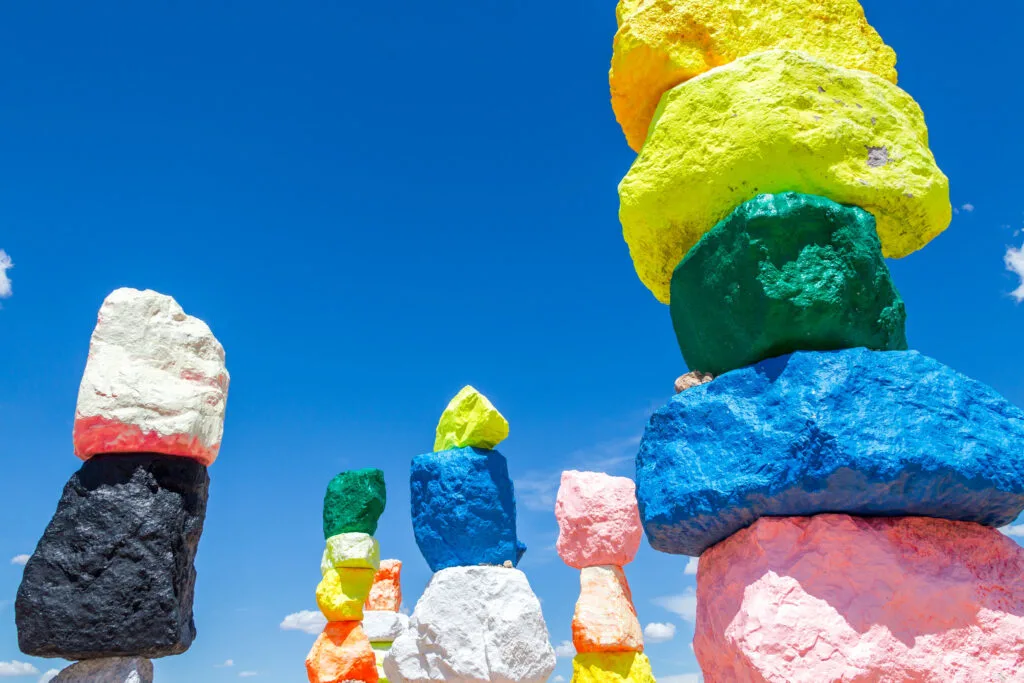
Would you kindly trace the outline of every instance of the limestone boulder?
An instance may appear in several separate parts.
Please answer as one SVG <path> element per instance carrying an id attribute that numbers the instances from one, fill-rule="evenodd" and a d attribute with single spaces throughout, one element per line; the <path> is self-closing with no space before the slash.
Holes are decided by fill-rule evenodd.
<path id="1" fill-rule="evenodd" d="M 509 423 L 485 396 L 471 386 L 466 385 L 451 401 L 443 412 L 436 430 L 434 452 L 467 447 L 486 449 L 493 449 L 509 435 Z"/>
<path id="2" fill-rule="evenodd" d="M 626 565 L 634 559 L 642 538 L 642 528 L 638 511 L 634 481 L 625 477 L 617 477 L 598 472 L 573 471 L 562 472 L 560 486 L 556 499 L 555 512 L 559 527 L 559 534 L 556 546 L 558 553 L 568 565 L 579 569 L 601 565 Z"/>
<path id="3" fill-rule="evenodd" d="M 383 472 L 375 467 L 341 472 L 330 481 L 324 498 L 323 515 L 323 528 L 325 539 L 348 533 L 360 533 L 372 536 L 376 531 L 378 522 L 386 506 L 386 486 Z"/>
<path id="4" fill-rule="evenodd" d="M 366 610 L 399 612 L 402 602 L 401 579 L 402 561 L 389 559 L 381 561 L 374 578 L 373 584 L 364 606 Z"/>
<path id="5" fill-rule="evenodd" d="M 84 460 L 98 454 L 149 452 L 189 457 L 209 466 L 217 457 L 222 437 L 229 380 L 223 348 L 204 321 L 187 315 L 173 298 L 153 291 L 124 288 L 113 291 L 101 306 L 78 396 L 73 431 L 74 452 Z"/>
<path id="6" fill-rule="evenodd" d="M 544 683 L 553 672 L 556 662 L 539 602 L 523 573 L 518 570 L 499 567 L 453 567 L 436 572 L 417 604 L 407 630 L 396 639 L 384 661 L 384 669 L 390 683 L 439 683 L 443 681 L 458 681 L 462 683 Z"/>
<path id="7" fill-rule="evenodd" d="M 578 653 L 608 652 L 642 652 L 644 648 L 642 632 L 632 600 L 632 595 L 622 568 L 617 566 L 600 566 L 583 568 L 580 577 L 581 590 L 572 621 L 573 644 Z"/>
<path id="8" fill-rule="evenodd" d="M 365 683 L 378 683 L 378 673 L 374 651 L 358 621 L 329 622 L 315 642 L 306 660 L 306 667 L 309 683 L 343 683 L 347 681 L 361 681 Z"/>
<path id="9" fill-rule="evenodd" d="M 393 611 L 384 611 L 366 610 L 363 614 L 363 629 L 371 643 L 392 642 L 408 628 L 409 619 L 407 615 Z"/>
<path id="10" fill-rule="evenodd" d="M 73 664 L 61 671 L 52 681 L 56 683 L 153 683 L 153 663 L 147 659 L 139 657 L 116 657 L 81 661 Z"/>
<path id="11" fill-rule="evenodd" d="M 821 515 L 810 518 L 766 518 L 708 550 L 699 561 L 694 649 L 708 683 L 740 683 L 758 681 L 828 682 L 833 681 L 912 681 L 980 683 L 1015 680 L 1024 657 L 1024 550 L 998 530 L 976 524 L 924 518 L 860 518 L 843 515 Z"/>

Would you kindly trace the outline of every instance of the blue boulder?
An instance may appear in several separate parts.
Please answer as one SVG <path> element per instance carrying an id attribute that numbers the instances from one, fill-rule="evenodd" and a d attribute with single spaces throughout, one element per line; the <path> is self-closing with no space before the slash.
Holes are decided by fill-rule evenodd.
<path id="1" fill-rule="evenodd" d="M 827 512 L 871 516 L 927 516 L 999 526 L 1011 523 L 1024 508 L 1024 413 L 992 390 L 915 351 L 872 351 L 861 348 L 827 352 L 798 352 L 727 373 L 709 383 L 681 392 L 650 418 L 636 459 L 639 509 L 650 544 L 659 551 L 694 556 L 764 516 L 808 516 Z"/>
<path id="2" fill-rule="evenodd" d="M 507 561 L 517 565 L 526 548 L 517 538 L 514 488 L 508 472 L 506 459 L 497 451 L 472 448 L 462 448 L 420 455 L 413 459 L 411 471 L 411 503 L 414 532 L 418 546 L 433 571 L 455 566 L 500 565 Z"/>

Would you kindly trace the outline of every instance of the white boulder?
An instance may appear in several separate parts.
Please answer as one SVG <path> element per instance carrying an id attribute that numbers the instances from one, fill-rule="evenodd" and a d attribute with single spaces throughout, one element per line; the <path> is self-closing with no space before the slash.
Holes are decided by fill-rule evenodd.
<path id="1" fill-rule="evenodd" d="M 223 348 L 204 321 L 187 315 L 173 298 L 153 291 L 124 288 L 111 292 L 102 305 L 91 340 L 87 363 L 80 387 L 74 426 L 74 446 L 76 455 L 84 460 L 98 454 L 124 452 L 151 452 L 192 457 L 208 466 L 216 458 L 221 442 L 229 380 Z"/>
<path id="2" fill-rule="evenodd" d="M 362 626 L 367 637 L 371 643 L 391 643 L 409 627 L 409 617 L 399 612 L 364 610 Z"/>
<path id="3" fill-rule="evenodd" d="M 556 660 L 539 602 L 523 573 L 517 569 L 489 566 L 445 568 L 435 574 L 417 604 L 406 630 L 394 642 L 384 661 L 384 669 L 391 683 L 429 683 L 440 682 L 479 683 L 544 683 L 555 668 Z"/>

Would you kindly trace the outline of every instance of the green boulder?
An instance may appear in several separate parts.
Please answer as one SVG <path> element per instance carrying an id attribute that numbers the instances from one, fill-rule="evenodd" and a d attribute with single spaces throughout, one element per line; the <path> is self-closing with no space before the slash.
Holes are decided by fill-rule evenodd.
<path id="1" fill-rule="evenodd" d="M 323 527 L 325 539 L 344 533 L 360 532 L 373 535 L 376 531 L 379 518 L 385 509 L 386 501 L 386 493 L 384 475 L 381 470 L 370 468 L 343 472 L 334 477 L 329 484 L 324 498 Z"/>
<path id="2" fill-rule="evenodd" d="M 683 356 L 690 369 L 718 375 L 769 358 L 800 350 L 835 350 L 862 346 L 875 350 L 906 350 L 905 309 L 883 258 L 873 216 L 860 208 L 842 205 L 822 197 L 792 193 L 763 194 L 743 204 L 708 232 L 689 252 L 675 270 L 671 282 L 670 314 Z"/>

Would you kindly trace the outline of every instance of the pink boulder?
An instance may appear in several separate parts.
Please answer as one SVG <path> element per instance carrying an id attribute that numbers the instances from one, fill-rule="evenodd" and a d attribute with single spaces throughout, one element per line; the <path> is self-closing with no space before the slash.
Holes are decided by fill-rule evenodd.
<path id="1" fill-rule="evenodd" d="M 637 505 L 634 481 L 624 477 L 614 477 L 603 473 L 591 472 L 565 471 L 562 475 L 555 510 L 560 532 L 557 544 L 557 551 L 566 564 L 578 569 L 594 566 L 607 565 L 624 566 L 634 559 L 642 538 L 642 528 Z"/>
<path id="2" fill-rule="evenodd" d="M 1015 680 L 1024 665 L 1024 550 L 998 530 L 972 523 L 925 518 L 862 518 L 830 514 L 807 518 L 764 518 L 706 551 L 699 562 L 695 651 L 707 682 L 902 681 L 977 683 Z"/>

